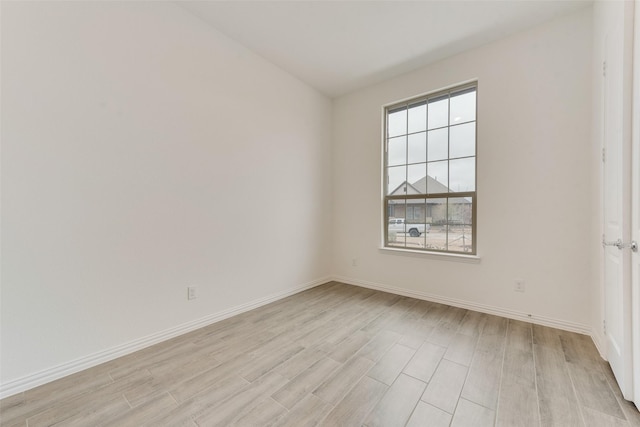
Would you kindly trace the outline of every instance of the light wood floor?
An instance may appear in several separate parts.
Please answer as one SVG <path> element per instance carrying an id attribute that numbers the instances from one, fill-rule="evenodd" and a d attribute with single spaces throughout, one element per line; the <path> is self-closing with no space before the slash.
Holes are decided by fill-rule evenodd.
<path id="1" fill-rule="evenodd" d="M 640 426 L 640 415 L 632 404 L 623 400 L 607 363 L 598 354 L 589 337 L 438 304 L 336 283 L 329 283 L 102 365 L 0 401 L 1 426 L 77 425 L 82 426 L 230 426 L 306 426 L 310 425 L 377 426 Z"/>

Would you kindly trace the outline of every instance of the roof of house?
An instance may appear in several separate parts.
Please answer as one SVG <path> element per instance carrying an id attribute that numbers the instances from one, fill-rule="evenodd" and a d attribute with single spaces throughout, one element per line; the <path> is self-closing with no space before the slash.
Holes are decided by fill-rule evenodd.
<path id="1" fill-rule="evenodd" d="M 413 187 L 419 190 L 419 194 L 426 194 L 428 189 L 428 193 L 447 193 L 451 190 L 447 186 L 428 175 L 413 183 Z"/>
<path id="2" fill-rule="evenodd" d="M 413 183 L 409 183 L 405 181 L 399 185 L 389 194 L 390 196 L 407 195 L 415 195 L 426 194 L 428 189 L 428 194 L 449 193 L 449 188 L 445 185 L 428 175 Z M 470 198 L 459 198 L 449 199 L 454 203 L 471 203 Z M 426 201 L 429 203 L 440 203 L 435 199 L 431 199 Z M 413 199 L 417 204 L 420 200 Z"/>

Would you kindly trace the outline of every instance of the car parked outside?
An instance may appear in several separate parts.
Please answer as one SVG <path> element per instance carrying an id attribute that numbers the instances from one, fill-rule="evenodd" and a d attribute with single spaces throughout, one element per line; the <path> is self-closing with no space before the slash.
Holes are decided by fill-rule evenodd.
<path id="1" fill-rule="evenodd" d="M 423 233 L 429 233 L 431 226 L 430 224 L 406 223 L 404 218 L 396 218 L 390 217 L 389 219 L 388 228 L 389 232 L 404 233 L 408 233 L 412 237 L 419 237 Z"/>

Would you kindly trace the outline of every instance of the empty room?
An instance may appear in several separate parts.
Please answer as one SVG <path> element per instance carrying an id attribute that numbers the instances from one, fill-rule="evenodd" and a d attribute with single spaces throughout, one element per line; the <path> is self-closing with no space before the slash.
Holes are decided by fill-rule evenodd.
<path id="1" fill-rule="evenodd" d="M 303 1 L 1 1 L 0 6 L 1 269 L 0 276 L 0 426 L 67 426 L 640 426 L 640 4 L 636 1 Z"/>

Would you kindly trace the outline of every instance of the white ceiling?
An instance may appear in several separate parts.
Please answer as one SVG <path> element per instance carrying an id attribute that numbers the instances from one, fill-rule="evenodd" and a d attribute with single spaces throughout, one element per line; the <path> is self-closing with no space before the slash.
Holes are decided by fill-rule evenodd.
<path id="1" fill-rule="evenodd" d="M 338 96 L 418 68 L 443 58 L 483 44 L 590 5 L 591 1 L 548 0 L 528 1 L 524 0 L 424 1 L 234 1 L 180 1 L 179 4 L 223 33 L 330 97 Z"/>

